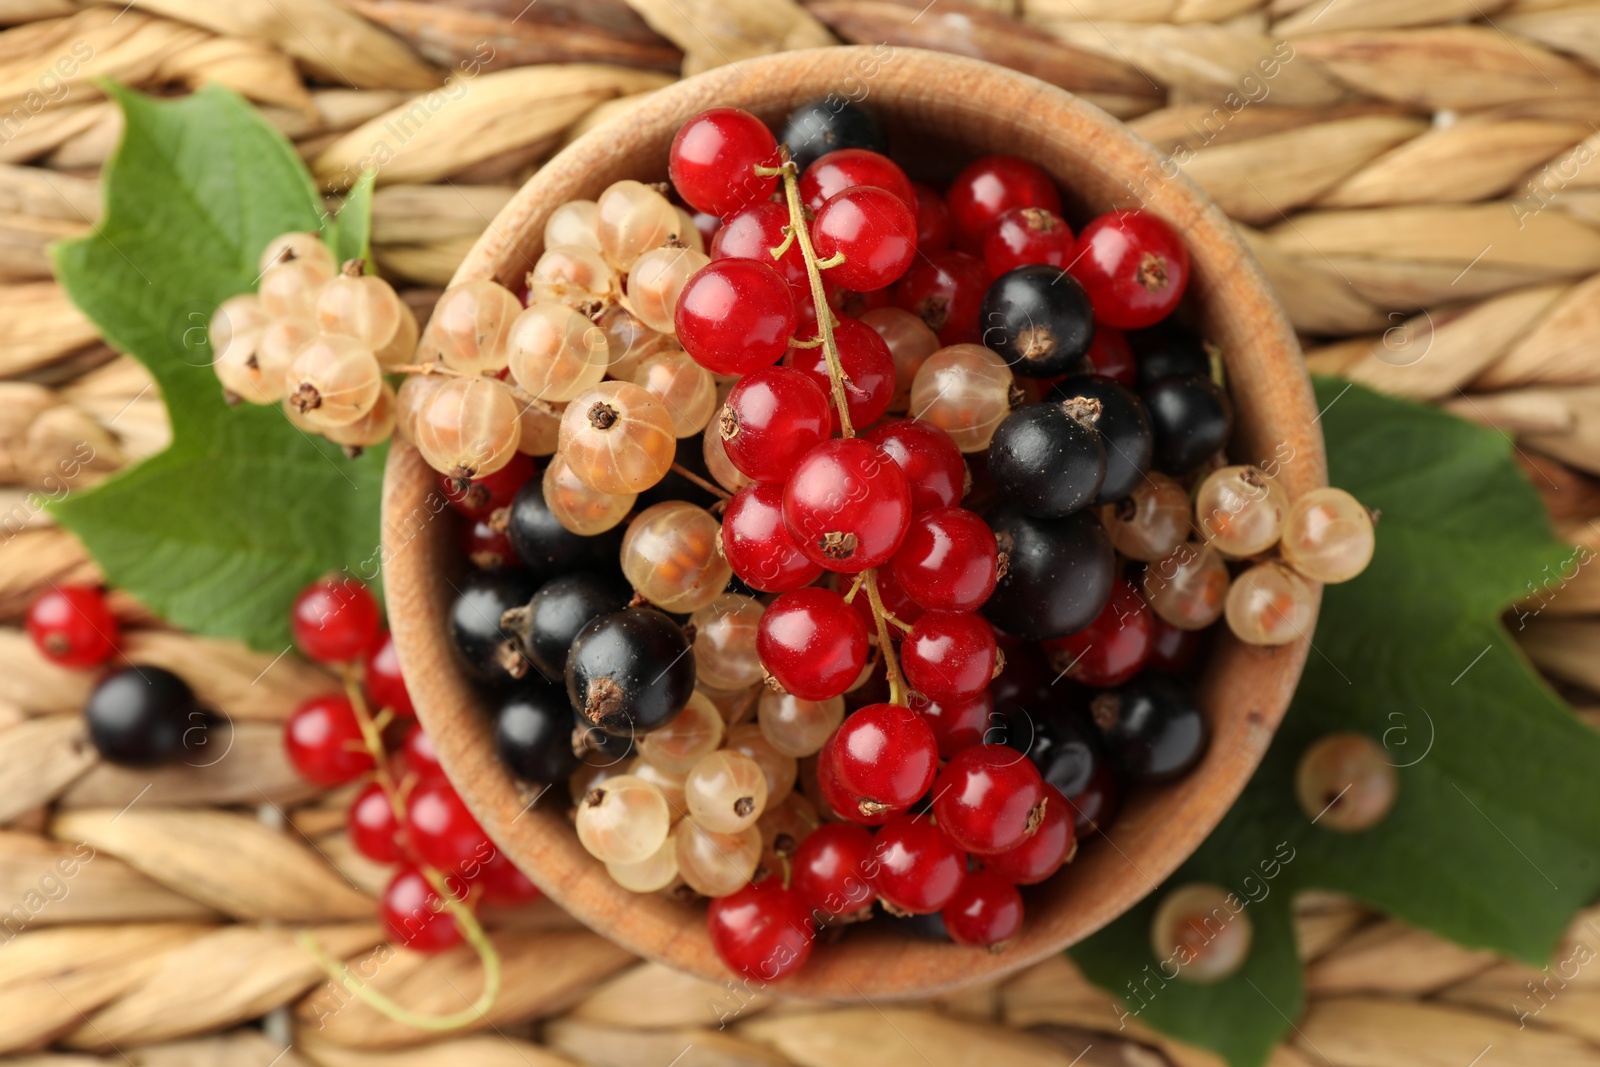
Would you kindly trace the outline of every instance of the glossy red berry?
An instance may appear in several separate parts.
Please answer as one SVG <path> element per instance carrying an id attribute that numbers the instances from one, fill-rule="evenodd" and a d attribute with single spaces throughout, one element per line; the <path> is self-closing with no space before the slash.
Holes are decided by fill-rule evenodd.
<path id="1" fill-rule="evenodd" d="M 1178 674 L 1185 672 L 1194 664 L 1204 640 L 1204 631 L 1182 630 L 1157 617 L 1152 618 L 1151 644 L 1147 666 Z"/>
<path id="2" fill-rule="evenodd" d="M 766 367 L 746 375 L 734 385 L 712 431 L 720 434 L 727 457 L 739 471 L 758 482 L 784 482 L 810 450 L 829 437 L 832 415 L 827 378 L 819 384 L 811 373 L 790 367 Z"/>
<path id="3" fill-rule="evenodd" d="M 962 750 L 984 742 L 993 720 L 995 707 L 991 694 L 986 690 L 971 697 L 946 701 L 935 701 L 914 693 L 910 701 L 911 707 L 927 721 L 934 735 L 940 760 L 949 760 Z"/>
<path id="4" fill-rule="evenodd" d="M 707 926 L 712 944 L 721 959 L 731 970 L 762 982 L 777 981 L 797 971 L 808 959 L 813 941 L 812 921 L 808 910 L 795 894 L 776 878 L 768 878 L 760 882 L 748 885 L 732 894 L 712 900 L 707 911 Z"/>
<path id="5" fill-rule="evenodd" d="M 404 866 L 397 871 L 383 892 L 379 904 L 379 914 L 389 931 L 391 940 L 411 950 L 426 953 L 438 952 L 460 943 L 464 936 L 447 910 L 445 902 L 416 867 Z"/>
<path id="6" fill-rule="evenodd" d="M 800 461 L 784 488 L 783 517 L 800 550 L 812 561 L 833 572 L 856 573 L 882 564 L 899 548 L 911 515 L 909 486 L 899 467 L 876 445 L 859 437 L 829 440 L 817 446 Z"/>
<path id="7" fill-rule="evenodd" d="M 773 261 L 770 252 L 785 242 L 784 230 L 791 221 L 786 205 L 771 201 L 764 201 L 749 206 L 727 218 L 708 247 L 712 259 L 740 258 L 772 263 L 794 290 L 797 303 L 808 304 L 811 298 L 808 275 L 799 242 L 791 242 L 781 257 Z"/>
<path id="8" fill-rule="evenodd" d="M 1124 334 L 1116 328 L 1098 323 L 1086 355 L 1094 374 L 1112 379 L 1132 389 L 1136 386 L 1138 375 L 1137 363 L 1131 347 Z"/>
<path id="9" fill-rule="evenodd" d="M 934 786 L 934 815 L 942 831 L 961 849 L 981 856 L 1009 851 L 1021 845 L 1041 825 L 1047 804 L 1044 783 L 1035 765 L 1022 753 L 1003 745 L 983 744 L 958 753 L 944 768 Z"/>
<path id="10" fill-rule="evenodd" d="M 1076 247 L 1070 227 L 1053 211 L 1039 207 L 1011 208 L 998 216 L 989 229 L 983 248 L 984 260 L 992 276 L 997 277 L 1017 267 L 1038 264 L 1064 268 L 1072 262 Z"/>
<path id="11" fill-rule="evenodd" d="M 759 483 L 739 490 L 724 510 L 720 542 L 722 554 L 738 577 L 753 588 L 763 592 L 784 592 L 810 585 L 823 573 L 823 568 L 800 551 L 783 520 L 782 509 L 783 486 L 775 483 Z"/>
<path id="12" fill-rule="evenodd" d="M 862 826 L 877 826 L 886 823 L 901 813 L 904 809 L 893 808 L 863 812 L 858 801 L 843 785 L 838 778 L 834 756 L 838 734 L 837 729 L 826 741 L 818 753 L 816 767 L 817 779 L 821 800 L 837 817 Z"/>
<path id="13" fill-rule="evenodd" d="M 669 175 L 678 193 L 693 208 L 723 218 L 750 204 L 768 199 L 777 186 L 777 176 L 755 174 L 755 166 L 772 167 L 779 162 L 775 136 L 757 117 L 740 109 L 723 107 L 706 110 L 687 121 L 675 134 L 669 157 Z"/>
<path id="14" fill-rule="evenodd" d="M 284 738 L 288 758 L 299 774 L 312 783 L 326 787 L 344 784 L 373 769 L 376 763 L 364 744 L 360 728 L 350 701 L 344 695 L 331 693 L 312 697 L 300 705 L 285 723 Z"/>
<path id="15" fill-rule="evenodd" d="M 487 520 L 468 520 L 461 526 L 461 543 L 462 553 L 473 566 L 480 570 L 496 570 L 521 564 L 510 542 L 509 529 Z"/>
<path id="16" fill-rule="evenodd" d="M 53 585 L 36 596 L 29 606 L 26 616 L 26 629 L 36 648 L 49 660 L 67 668 L 84 669 L 101 664 L 115 652 L 120 633 L 118 625 L 107 604 L 104 593 L 97 587 L 78 585 Z"/>
<path id="17" fill-rule="evenodd" d="M 950 185 L 946 197 L 957 247 L 972 253 L 982 252 L 989 229 L 1002 214 L 1013 208 L 1043 208 L 1061 216 L 1060 196 L 1049 176 L 1037 165 L 1012 156 L 996 155 L 978 159 L 961 171 Z"/>
<path id="18" fill-rule="evenodd" d="M 1069 636 L 1043 642 L 1044 651 L 1057 674 L 1064 673 L 1082 684 L 1099 688 L 1118 686 L 1132 678 L 1149 660 L 1153 644 L 1155 617 L 1147 602 L 1130 581 L 1118 579 L 1105 607 L 1088 627 Z"/>
<path id="19" fill-rule="evenodd" d="M 832 756 L 838 782 L 865 815 L 888 809 L 905 809 L 921 798 L 932 784 L 938 767 L 937 743 L 926 720 L 908 707 L 880 702 L 863 708 L 848 716 L 837 730 Z"/>
<path id="20" fill-rule="evenodd" d="M 995 588 L 998 572 L 998 550 L 993 532 L 979 515 L 960 507 L 942 507 L 914 514 L 903 543 L 889 563 L 898 584 L 917 604 L 928 611 L 973 612 L 983 605 Z"/>
<path id="21" fill-rule="evenodd" d="M 986 690 L 996 673 L 998 651 L 992 626 L 981 616 L 974 613 L 930 612 L 920 617 L 901 642 L 901 666 L 907 681 L 914 690 L 933 700 L 958 700 L 972 697 Z"/>
<path id="22" fill-rule="evenodd" d="M 364 584 L 352 578 L 331 576 L 307 585 L 297 597 L 291 609 L 291 628 L 297 646 L 307 657 L 322 663 L 342 663 L 354 661 L 364 655 L 376 642 L 381 624 L 381 614 L 375 598 Z"/>
<path id="23" fill-rule="evenodd" d="M 966 875 L 966 857 L 928 818 L 920 816 L 899 815 L 877 830 L 874 842 L 874 858 L 878 861 L 871 880 L 878 895 L 888 907 L 901 913 L 928 914 L 941 910 L 954 897 Z"/>
<path id="24" fill-rule="evenodd" d="M 774 266 L 756 259 L 729 259 L 716 260 L 697 271 L 687 282 L 679 296 L 675 312 L 676 333 L 684 349 L 703 366 L 718 374 L 745 374 L 774 364 L 787 348 L 797 325 L 795 302 L 790 287 Z"/>
<path id="25" fill-rule="evenodd" d="M 948 248 L 952 237 L 952 228 L 948 209 L 939 193 L 925 184 L 913 182 L 917 200 L 917 247 L 920 252 L 930 253 Z"/>
<path id="26" fill-rule="evenodd" d="M 888 345 L 874 329 L 852 318 L 840 317 L 834 328 L 834 337 L 841 366 L 845 375 L 844 390 L 853 428 L 861 429 L 876 421 L 887 409 L 895 390 L 895 369 Z M 819 346 L 791 348 L 785 359 L 786 366 L 805 375 L 828 398 L 829 430 L 837 429 L 837 419 L 833 412 L 831 385 L 824 348 Z"/>
<path id="27" fill-rule="evenodd" d="M 358 853 L 378 863 L 389 864 L 401 862 L 405 857 L 401 827 L 388 796 L 377 782 L 372 782 L 363 788 L 352 802 L 347 814 L 347 831 L 351 843 Z"/>
<path id="28" fill-rule="evenodd" d="M 913 513 L 957 505 L 965 495 L 968 472 L 959 448 L 947 432 L 927 421 L 915 419 L 897 419 L 884 422 L 865 431 L 862 436 L 880 446 L 901 469 L 908 481 Z"/>
<path id="29" fill-rule="evenodd" d="M 917 228 L 914 204 L 909 206 L 891 191 L 870 186 L 857 186 L 843 190 L 828 199 L 817 212 L 812 224 L 812 236 L 818 258 L 825 261 L 842 254 L 845 261 L 825 269 L 824 277 L 851 290 L 865 292 L 882 289 L 900 278 L 915 256 Z"/>
<path id="30" fill-rule="evenodd" d="M 406 733 L 400 749 L 400 754 L 403 759 L 406 772 L 420 777 L 443 773 L 437 752 L 429 736 L 420 725 L 416 725 Z"/>
<path id="31" fill-rule="evenodd" d="M 1079 839 L 1103 830 L 1113 822 L 1120 808 L 1120 788 L 1114 775 L 1107 764 L 1102 763 L 1094 771 L 1084 789 L 1067 800 L 1073 814 L 1074 832 Z"/>
<path id="32" fill-rule="evenodd" d="M 1189 255 L 1181 238 L 1164 220 L 1142 210 L 1119 210 L 1102 215 L 1086 226 L 1079 238 L 1079 254 L 1069 270 L 1089 295 L 1097 322 L 1121 329 L 1137 329 L 1152 326 L 1172 313 L 1184 293 L 1189 275 Z"/>
<path id="33" fill-rule="evenodd" d="M 992 873 L 980 870 L 968 873 L 961 886 L 941 911 L 946 930 L 953 941 L 959 944 L 1000 950 L 1015 939 L 1021 931 L 1024 907 L 1021 895 L 1012 883 Z"/>
<path id="34" fill-rule="evenodd" d="M 912 184 L 901 168 L 886 156 L 868 149 L 844 148 L 825 154 L 807 168 L 799 180 L 799 192 L 805 206 L 817 213 L 829 199 L 851 187 L 866 186 L 887 190 L 903 203 L 915 219 L 917 200 Z"/>
<path id="35" fill-rule="evenodd" d="M 415 718 L 415 709 L 402 676 L 396 647 L 391 633 L 384 631 L 379 639 L 368 651 L 365 660 L 363 682 L 371 707 L 376 711 L 390 708 L 398 717 Z"/>
<path id="36" fill-rule="evenodd" d="M 859 616 L 838 593 L 814 586 L 783 593 L 763 613 L 757 628 L 757 651 L 764 668 L 788 693 L 806 700 L 826 700 L 840 695 L 858 679 L 865 664 L 868 648 L 867 631 Z"/>
<path id="37" fill-rule="evenodd" d="M 490 474 L 462 485 L 460 480 L 443 473 L 439 477 L 441 491 L 454 510 L 470 519 L 487 521 L 495 510 L 509 506 L 520 487 L 538 473 L 538 466 L 533 458 L 517 451 L 505 466 Z"/>
<path id="38" fill-rule="evenodd" d="M 406 799 L 406 823 L 409 842 L 416 855 L 424 862 L 446 871 L 458 871 L 483 863 L 494 849 L 486 835 L 448 780 L 437 774 L 428 774 L 415 784 Z"/>
<path id="39" fill-rule="evenodd" d="M 472 885 L 480 891 L 479 901 L 484 904 L 504 907 L 524 905 L 540 898 L 542 894 L 538 887 L 501 851 L 496 849 L 490 857 L 481 863 L 471 879 Z"/>
<path id="40" fill-rule="evenodd" d="M 959 251 L 946 250 L 917 258 L 893 289 L 893 305 L 918 315 L 946 346 L 959 343 L 977 343 L 980 338 L 978 323 L 980 306 L 989 282 L 987 267 L 978 258 Z"/>
<path id="41" fill-rule="evenodd" d="M 828 922 L 842 916 L 853 917 L 869 908 L 874 896 L 868 877 L 873 866 L 873 835 L 860 826 L 850 823 L 829 823 L 815 829 L 801 841 L 794 854 L 791 866 L 791 887 L 802 903 L 819 922 Z"/>
<path id="42" fill-rule="evenodd" d="M 1073 812 L 1067 801 L 1054 786 L 1045 784 L 1046 804 L 1043 818 L 1038 829 L 1021 844 L 1009 851 L 983 857 L 983 867 L 1009 882 L 1018 885 L 1034 885 L 1047 879 L 1073 856 L 1076 845 L 1076 835 L 1073 824 Z"/>

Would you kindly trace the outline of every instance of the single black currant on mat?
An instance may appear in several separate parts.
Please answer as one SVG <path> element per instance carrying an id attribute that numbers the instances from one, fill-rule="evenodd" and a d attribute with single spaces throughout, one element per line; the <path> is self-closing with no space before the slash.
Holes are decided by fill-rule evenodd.
<path id="1" fill-rule="evenodd" d="M 126 766 L 147 767 L 172 762 L 185 752 L 185 732 L 210 720 L 199 706 L 190 687 L 179 676 L 159 667 L 138 664 L 110 673 L 94 688 L 84 708 L 90 740 L 106 761 Z"/>

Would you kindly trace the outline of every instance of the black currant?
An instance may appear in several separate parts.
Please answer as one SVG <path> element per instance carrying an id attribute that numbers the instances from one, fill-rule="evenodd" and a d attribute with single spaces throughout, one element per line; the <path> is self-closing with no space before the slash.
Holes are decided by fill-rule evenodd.
<path id="1" fill-rule="evenodd" d="M 1029 517 L 1013 506 L 1005 503 L 985 517 L 996 536 L 1003 569 L 995 590 L 981 611 L 1001 630 L 1027 640 L 1045 640 L 1069 635 L 1085 627 L 1097 617 L 1109 600 L 1116 577 L 1115 558 L 1110 539 L 1097 517 L 1087 510 L 1058 520 Z"/>
<path id="2" fill-rule="evenodd" d="M 682 627 L 664 614 L 652 608 L 631 607 L 593 620 L 579 633 L 570 650 L 566 666 L 566 681 L 569 697 L 580 718 L 610 734 L 627 737 L 652 731 L 669 723 L 692 697 L 696 674 L 694 657 L 689 654 L 690 642 Z"/>
<path id="3" fill-rule="evenodd" d="M 1140 483 L 1150 468 L 1154 447 L 1153 431 L 1143 405 L 1136 395 L 1113 379 L 1097 375 L 1075 375 L 1059 383 L 1050 394 L 1050 400 L 1089 399 L 1099 401 L 1101 411 L 1093 426 L 1103 440 L 1106 459 L 1105 475 L 1093 504 L 1112 503 L 1127 498 Z"/>
<path id="4" fill-rule="evenodd" d="M 890 147 L 877 118 L 835 94 L 798 106 L 788 117 L 778 138 L 779 142 L 788 145 L 790 156 L 802 171 L 823 154 L 844 148 L 859 148 L 887 154 Z"/>
<path id="5" fill-rule="evenodd" d="M 579 571 L 610 574 L 618 572 L 623 526 L 591 537 L 575 534 L 563 527 L 545 503 L 541 478 L 532 478 L 519 489 L 510 506 L 508 535 L 513 548 L 533 577 L 535 586 L 554 577 Z"/>
<path id="6" fill-rule="evenodd" d="M 564 781 L 581 765 L 574 749 L 576 720 L 564 687 L 548 682 L 542 678 L 533 678 L 507 696 L 495 713 L 494 732 L 496 748 L 503 763 L 517 778 L 545 784 Z"/>
<path id="7" fill-rule="evenodd" d="M 918 914 L 898 914 L 887 909 L 880 900 L 875 905 L 873 919 L 874 924 L 886 924 L 881 928 L 895 931 L 905 936 L 919 940 L 950 943 L 950 939 L 941 912 Z"/>
<path id="8" fill-rule="evenodd" d="M 171 672 L 155 666 L 139 665 L 118 670 L 106 676 L 90 694 L 84 710 L 90 740 L 106 761 L 126 766 L 147 767 L 172 762 L 185 752 L 185 731 L 208 720 L 187 683 Z"/>
<path id="9" fill-rule="evenodd" d="M 1166 377 L 1194 374 L 1209 376 L 1211 369 L 1210 359 L 1199 336 L 1169 319 L 1149 328 L 1127 332 L 1126 337 L 1136 357 L 1137 381 L 1140 389 Z"/>
<path id="10" fill-rule="evenodd" d="M 996 428 L 988 454 L 988 470 L 997 490 L 1026 514 L 1042 517 L 1063 517 L 1088 505 L 1099 491 L 1106 472 L 1107 456 L 1101 434 L 1094 427 L 1101 415 L 1100 401 L 1075 397 L 1026 405 L 1011 411 Z"/>
<path id="11" fill-rule="evenodd" d="M 1198 705 L 1182 683 L 1165 672 L 1148 668 L 1123 686 L 1097 693 L 1090 701 L 1090 714 L 1114 760 L 1131 778 L 1144 782 L 1168 781 L 1190 770 L 1204 754 L 1209 735 Z"/>
<path id="12" fill-rule="evenodd" d="M 1088 370 L 1086 354 L 1093 337 L 1094 321 L 1089 297 L 1077 280 L 1061 268 L 1037 263 L 1015 268 L 993 281 L 982 299 L 979 321 L 983 331 L 982 344 L 1003 356 L 1015 374 L 1030 377 L 1049 377 Z"/>
<path id="13" fill-rule="evenodd" d="M 527 604 L 506 613 L 503 620 L 518 637 L 524 652 L 540 672 L 554 681 L 563 680 L 568 652 L 578 633 L 592 620 L 626 606 L 633 592 L 621 578 L 588 573 L 577 573 L 554 578 L 542 585 Z"/>
<path id="14" fill-rule="evenodd" d="M 457 588 L 457 595 L 450 609 L 451 632 L 455 643 L 471 672 L 484 682 L 506 683 L 527 673 L 529 664 L 515 631 L 503 618 L 508 612 L 526 605 L 537 589 L 536 580 L 527 572 L 515 568 L 497 571 L 482 571 L 469 574 Z"/>
<path id="15" fill-rule="evenodd" d="M 1038 738 L 1028 754 L 1046 782 L 1057 787 L 1066 798 L 1077 796 L 1086 790 L 1103 759 L 1103 747 L 1097 732 L 1076 712 L 1043 718 L 1039 726 Z"/>
<path id="16" fill-rule="evenodd" d="M 1182 476 L 1193 471 L 1227 445 L 1233 426 L 1233 410 L 1226 393 L 1209 377 L 1199 374 L 1163 378 L 1145 388 L 1141 394 L 1154 435 L 1154 466 L 1165 473 Z"/>

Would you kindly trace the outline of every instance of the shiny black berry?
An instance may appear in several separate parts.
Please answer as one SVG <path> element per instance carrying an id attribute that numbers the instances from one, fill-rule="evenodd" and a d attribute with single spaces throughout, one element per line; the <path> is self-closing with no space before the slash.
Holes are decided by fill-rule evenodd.
<path id="1" fill-rule="evenodd" d="M 652 731 L 669 723 L 692 697 L 696 677 L 694 657 L 689 654 L 690 642 L 682 627 L 664 614 L 652 608 L 632 607 L 593 620 L 577 635 L 567 659 L 566 678 L 568 694 L 581 719 L 611 734 L 627 737 Z"/>
<path id="2" fill-rule="evenodd" d="M 554 578 L 542 585 L 526 605 L 508 612 L 503 620 L 517 635 L 525 653 L 539 671 L 552 680 L 563 681 L 568 652 L 578 633 L 592 620 L 626 606 L 633 592 L 622 579 L 604 575 L 577 573 Z"/>
<path id="3" fill-rule="evenodd" d="M 494 729 L 495 745 L 501 760 L 516 777 L 532 782 L 547 783 L 565 781 L 581 764 L 573 749 L 577 723 L 564 687 L 535 677 L 507 696 L 495 713 Z"/>
<path id="4" fill-rule="evenodd" d="M 1148 328 L 1126 332 L 1126 337 L 1136 357 L 1138 387 L 1142 388 L 1167 377 L 1193 374 L 1210 376 L 1210 359 L 1199 336 L 1180 325 L 1169 320 Z"/>
<path id="5" fill-rule="evenodd" d="M 1166 473 L 1181 476 L 1194 471 L 1224 447 L 1231 436 L 1233 425 L 1233 410 L 1226 393 L 1207 376 L 1187 375 L 1162 379 L 1143 389 L 1142 398 L 1155 436 L 1154 467 Z"/>
<path id="6" fill-rule="evenodd" d="M 983 344 L 1003 356 L 1015 374 L 1031 377 L 1049 377 L 1089 370 L 1086 354 L 1093 337 L 1094 321 L 1089 297 L 1075 278 L 1059 267 L 1035 264 L 1014 268 L 992 282 L 982 300 L 979 319 Z"/>
<path id="7" fill-rule="evenodd" d="M 136 767 L 154 766 L 174 761 L 185 752 L 186 732 L 208 720 L 188 684 L 171 672 L 155 666 L 131 666 L 107 675 L 90 694 L 84 709 L 90 740 L 107 762 Z"/>
<path id="8" fill-rule="evenodd" d="M 506 613 L 526 605 L 537 588 L 537 581 L 526 571 L 510 569 L 470 573 L 459 585 L 450 612 L 451 633 L 455 644 L 470 671 L 484 682 L 507 683 L 528 673 L 529 664 L 515 631 L 504 618 Z"/>
<path id="9" fill-rule="evenodd" d="M 1093 504 L 1112 503 L 1126 498 L 1139 485 L 1151 466 L 1154 447 L 1153 431 L 1143 405 L 1135 394 L 1112 379 L 1097 375 L 1077 375 L 1058 383 L 1050 395 L 1051 400 L 1079 398 L 1097 400 L 1101 406 L 1100 414 L 1092 425 L 1103 441 L 1106 458 L 1105 476 Z"/>
<path id="10" fill-rule="evenodd" d="M 844 148 L 857 148 L 888 154 L 888 142 L 876 117 L 835 94 L 798 106 L 787 118 L 777 139 L 788 146 L 790 156 L 802 171 L 823 154 Z"/>
<path id="11" fill-rule="evenodd" d="M 996 536 L 1003 570 L 994 593 L 982 609 L 985 616 L 1003 631 L 1028 640 L 1045 640 L 1072 634 L 1090 624 L 1108 603 L 1116 576 L 1114 553 L 1106 531 L 1092 512 L 1083 511 L 1061 519 L 1031 518 L 1007 503 L 985 516 Z"/>
<path id="12" fill-rule="evenodd" d="M 514 498 L 510 507 L 508 533 L 512 547 L 532 576 L 535 586 L 554 577 L 579 571 L 586 571 L 605 574 L 618 573 L 623 528 L 619 526 L 610 531 L 590 537 L 574 534 L 562 526 L 545 503 L 541 479 L 533 478 L 523 485 Z"/>
<path id="13" fill-rule="evenodd" d="M 1192 768 L 1204 754 L 1209 736 L 1200 709 L 1184 685 L 1168 673 L 1148 669 L 1121 687 L 1100 692 L 1090 700 L 1090 714 L 1115 762 L 1133 779 L 1143 782 L 1160 782 L 1174 779 Z"/>
<path id="14" fill-rule="evenodd" d="M 1042 718 L 1034 745 L 1028 751 L 1028 756 L 1039 770 L 1045 781 L 1059 789 L 1068 798 L 1079 795 L 1088 788 L 1096 770 L 1103 763 L 1103 746 L 1095 728 L 1086 722 L 1077 711 Z"/>
<path id="15" fill-rule="evenodd" d="M 1064 517 L 1088 505 L 1099 491 L 1106 472 L 1107 456 L 1102 437 L 1095 427 L 1102 414 L 1099 400 L 1072 396 L 1019 407 L 1006 416 L 995 430 L 988 455 L 988 469 L 996 488 L 1015 506 L 1028 515 L 1043 517 Z"/>

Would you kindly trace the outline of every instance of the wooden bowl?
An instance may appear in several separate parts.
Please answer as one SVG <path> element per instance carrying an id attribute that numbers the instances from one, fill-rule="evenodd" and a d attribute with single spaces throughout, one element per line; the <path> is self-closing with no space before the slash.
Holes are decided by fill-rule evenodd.
<path id="1" fill-rule="evenodd" d="M 1239 423 L 1230 451 L 1238 462 L 1277 462 L 1291 498 L 1325 483 L 1324 455 L 1313 397 L 1292 330 L 1226 216 L 1183 177 L 1166 178 L 1159 155 L 1118 121 L 1063 90 L 999 67 L 950 55 L 880 46 L 790 52 L 734 64 L 676 83 L 576 140 L 527 182 L 480 238 L 454 279 L 493 278 L 515 289 L 540 254 L 545 219 L 560 203 L 595 196 L 617 179 L 663 180 L 672 136 L 684 120 L 710 106 L 739 106 L 776 125 L 794 105 L 833 93 L 862 101 L 884 120 L 914 176 L 947 177 L 963 162 L 986 153 L 1009 153 L 1033 160 L 1057 179 L 1077 224 L 1105 209 L 1137 203 L 1131 189 L 1186 236 L 1193 261 L 1188 301 L 1196 322 L 1223 353 Z M 1261 758 L 1291 698 L 1308 651 L 1306 641 L 1273 649 L 1250 648 L 1222 633 L 1197 689 L 1214 737 L 1202 763 L 1180 782 L 1134 794 L 1104 841 L 1090 838 L 1071 867 L 1027 895 L 1028 912 L 1021 940 L 1000 954 L 907 938 L 873 922 L 816 951 L 806 967 L 771 990 L 785 995 L 845 1000 L 913 997 L 995 978 L 1052 954 L 1096 931 L 1157 887 L 1200 843 L 1234 801 Z M 432 473 L 414 449 L 396 440 L 388 462 L 384 499 L 386 580 L 390 618 L 410 691 L 446 772 L 489 834 L 549 897 L 587 925 L 634 952 L 715 981 L 728 978 L 705 934 L 705 905 L 623 891 L 581 847 L 568 820 L 569 797 L 560 784 L 539 802 L 497 762 L 486 709 L 456 661 L 446 623 L 453 581 L 464 568 L 450 519 Z"/>

